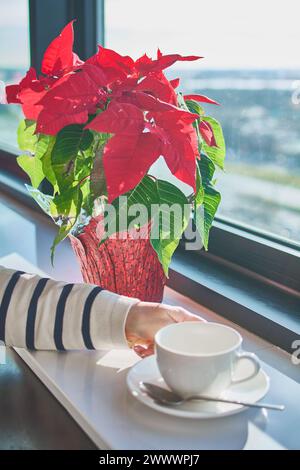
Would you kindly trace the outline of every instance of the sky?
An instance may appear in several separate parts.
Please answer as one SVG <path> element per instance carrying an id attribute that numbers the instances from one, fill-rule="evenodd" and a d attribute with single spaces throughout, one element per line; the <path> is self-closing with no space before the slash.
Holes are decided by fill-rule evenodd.
<path id="1" fill-rule="evenodd" d="M 28 4 L 27 0 L 0 0 L 0 68 L 14 68 L 27 69 L 29 66 L 29 39 L 28 16 Z"/>
<path id="2" fill-rule="evenodd" d="M 205 56 L 201 66 L 207 68 L 300 68 L 300 0 L 118 0 L 105 0 L 106 15 L 106 46 L 136 57 L 145 52 L 154 54 L 158 46 L 165 52 L 175 52 Z M 0 0 L 0 67 L 28 67 L 29 60 L 27 0 Z M 200 67 L 196 63 L 187 66 Z"/>
<path id="3" fill-rule="evenodd" d="M 204 67 L 212 68 L 299 68 L 300 64 L 300 0 L 134 0 L 106 0 L 106 46 L 137 56 L 146 51 L 153 53 L 158 46 L 165 52 L 174 52 L 205 56 Z"/>

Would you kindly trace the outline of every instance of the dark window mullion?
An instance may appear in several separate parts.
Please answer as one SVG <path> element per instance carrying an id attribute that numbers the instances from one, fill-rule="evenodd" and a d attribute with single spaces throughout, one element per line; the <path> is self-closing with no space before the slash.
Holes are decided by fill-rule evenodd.
<path id="1" fill-rule="evenodd" d="M 68 21 L 68 0 L 29 0 L 29 11 L 30 33 L 30 47 L 31 65 L 36 68 L 38 72 L 40 71 L 42 58 L 45 50 L 49 44 L 59 33 L 63 27 Z"/>
<path id="2" fill-rule="evenodd" d="M 69 21 L 75 19 L 74 27 L 75 33 L 74 49 L 81 59 L 85 60 L 96 52 L 97 48 L 97 4 L 96 0 L 68 0 L 68 13 Z"/>
<path id="3" fill-rule="evenodd" d="M 101 8 L 101 3 L 97 4 L 96 0 L 29 0 L 30 39 L 31 64 L 40 72 L 41 63 L 44 52 L 49 44 L 59 33 L 66 24 L 73 19 L 77 21 L 74 23 L 75 36 L 74 51 L 83 59 L 85 59 L 96 51 L 97 37 L 97 7 Z"/>
<path id="4" fill-rule="evenodd" d="M 96 5 L 97 11 L 97 44 L 100 44 L 104 46 L 106 45 L 105 42 L 105 0 L 97 0 L 97 7 Z"/>

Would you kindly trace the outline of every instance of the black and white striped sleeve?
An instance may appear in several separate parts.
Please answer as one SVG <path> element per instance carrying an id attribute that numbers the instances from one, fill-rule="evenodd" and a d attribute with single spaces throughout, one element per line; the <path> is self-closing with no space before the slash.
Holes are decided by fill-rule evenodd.
<path id="1" fill-rule="evenodd" d="M 98 287 L 85 284 L 69 284 L 38 276 L 8 269 L 0 266 L 0 339 L 8 346 L 24 347 L 30 349 L 62 350 L 77 349 L 99 349 L 128 348 L 125 333 L 125 324 L 127 315 L 131 306 L 139 301 L 138 300 L 109 292 Z"/>

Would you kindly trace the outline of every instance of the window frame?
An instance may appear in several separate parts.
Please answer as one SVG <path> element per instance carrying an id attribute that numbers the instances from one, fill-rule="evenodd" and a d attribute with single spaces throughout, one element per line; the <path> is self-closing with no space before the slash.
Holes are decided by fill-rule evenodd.
<path id="1" fill-rule="evenodd" d="M 214 256 L 217 261 L 226 264 L 231 264 L 232 268 L 236 267 L 241 268 L 274 283 L 274 285 L 282 286 L 286 289 L 300 293 L 300 251 L 298 246 L 292 242 L 272 236 L 271 234 L 263 233 L 234 222 L 226 220 L 221 217 L 217 217 L 214 222 L 210 233 L 209 250 L 206 254 L 201 250 L 201 255 L 208 256 Z"/>
<path id="2" fill-rule="evenodd" d="M 252 275 L 260 276 L 261 281 L 266 280 L 293 292 L 300 292 L 300 244 L 294 243 L 269 234 L 265 234 L 259 231 L 221 217 L 217 217 L 212 227 L 208 253 L 201 251 L 198 255 L 202 257 L 209 257 L 217 263 L 229 266 L 234 270 L 244 269 Z M 74 26 L 76 32 L 74 49 L 83 59 L 96 52 L 96 45 L 100 42 L 104 43 L 104 6 L 105 0 L 51 0 L 29 0 L 30 48 L 31 65 L 39 69 L 44 51 L 51 40 L 57 35 L 64 25 L 73 19 L 78 18 Z M 0 164 L 4 174 L 4 178 L 0 178 L 0 190 L 8 186 L 7 174 L 22 182 L 27 181 L 27 177 L 15 163 L 15 150 L 1 147 L 0 152 Z M 25 202 L 24 192 L 21 192 L 21 196 Z"/>

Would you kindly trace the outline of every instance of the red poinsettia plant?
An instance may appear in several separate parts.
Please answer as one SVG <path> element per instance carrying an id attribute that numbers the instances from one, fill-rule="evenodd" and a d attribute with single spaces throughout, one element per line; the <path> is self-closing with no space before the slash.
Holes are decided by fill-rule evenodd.
<path id="1" fill-rule="evenodd" d="M 219 104 L 204 95 L 184 95 L 177 91 L 180 79 L 168 80 L 163 70 L 178 61 L 195 61 L 201 57 L 175 54 L 164 55 L 158 50 L 155 60 L 145 55 L 136 60 L 100 46 L 97 53 L 84 62 L 73 51 L 73 22 L 70 22 L 47 48 L 43 58 L 40 76 L 32 67 L 18 84 L 6 86 L 7 103 L 19 103 L 22 108 L 25 118 L 20 124 L 18 132 L 19 147 L 24 153 L 18 157 L 18 163 L 30 177 L 32 186 L 28 187 L 32 195 L 60 226 L 53 247 L 79 225 L 83 213 L 86 220 L 93 215 L 96 201 L 101 200 L 104 205 L 111 203 L 120 211 L 120 196 L 127 195 L 127 206 L 134 203 L 151 204 L 191 204 L 191 214 L 197 214 L 197 208 L 202 207 L 196 222 L 204 243 L 207 248 L 208 233 L 221 197 L 212 184 L 215 166 L 223 167 L 225 148 L 221 127 L 215 119 L 206 116 L 201 103 Z M 179 241 L 178 237 L 166 232 L 164 227 L 159 227 L 159 239 L 152 242 L 166 273 L 172 255 Z M 191 195 L 187 196 L 173 183 L 155 178 L 149 174 L 149 169 L 161 155 L 175 177 L 191 187 Z M 44 179 L 48 180 L 54 189 L 51 196 L 42 194 L 37 188 Z M 187 215 L 182 215 L 182 231 L 187 227 Z"/>

